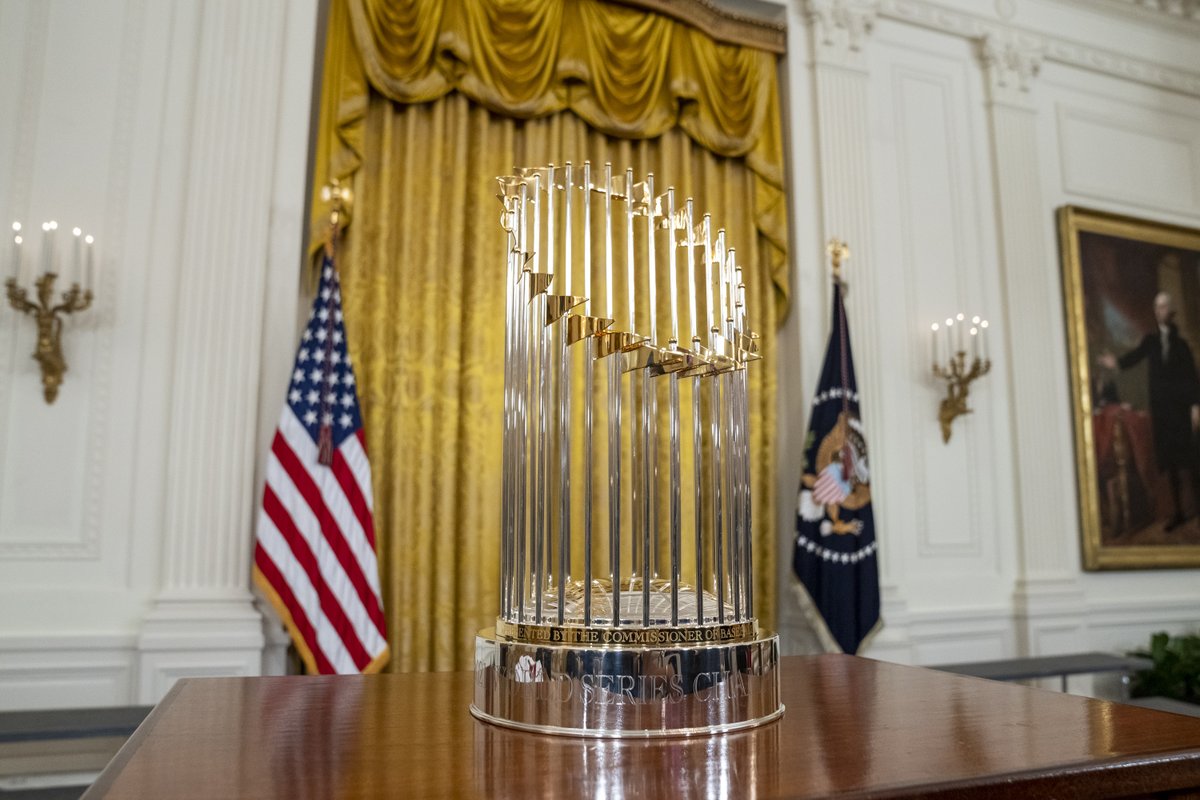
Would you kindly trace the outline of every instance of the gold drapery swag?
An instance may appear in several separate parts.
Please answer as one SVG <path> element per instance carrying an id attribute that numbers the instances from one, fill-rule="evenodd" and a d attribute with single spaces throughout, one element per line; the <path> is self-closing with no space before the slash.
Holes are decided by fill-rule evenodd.
<path id="1" fill-rule="evenodd" d="M 330 13 L 315 170 L 314 193 L 332 179 L 350 179 L 362 166 L 366 111 L 371 89 L 399 104 L 426 103 L 456 91 L 496 113 L 525 120 L 570 110 L 595 130 L 620 138 L 650 140 L 677 126 L 700 146 L 718 155 L 743 159 L 755 177 L 754 198 L 755 228 L 766 244 L 778 320 L 785 319 L 788 306 L 787 225 L 776 55 L 765 51 L 717 42 L 702 32 L 661 15 L 594 0 L 333 0 Z M 324 238 L 328 210 L 315 193 L 312 201 L 314 239 Z"/>
<path id="2" fill-rule="evenodd" d="M 786 218 L 774 55 L 714 42 L 681 24 L 644 12 L 587 0 L 392 0 L 332 0 L 314 181 L 318 188 L 334 177 L 353 183 L 358 213 L 344 240 L 340 259 L 348 342 L 357 374 L 374 480 L 379 553 L 393 671 L 470 669 L 474 631 L 494 619 L 498 603 L 503 291 L 499 288 L 506 250 L 492 176 L 508 173 L 514 165 L 607 160 L 667 177 L 726 228 L 745 268 L 752 327 L 764 333 L 764 362 L 750 369 L 756 611 L 767 628 L 774 619 L 775 330 L 787 309 Z M 328 231 L 328 205 L 313 197 L 314 239 Z M 585 469 L 576 447 L 572 473 Z"/>

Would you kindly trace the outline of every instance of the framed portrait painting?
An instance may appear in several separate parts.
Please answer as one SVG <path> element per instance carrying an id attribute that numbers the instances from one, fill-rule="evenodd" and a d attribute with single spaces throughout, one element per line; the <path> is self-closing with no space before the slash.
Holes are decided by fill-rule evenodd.
<path id="1" fill-rule="evenodd" d="M 1200 231 L 1074 207 L 1063 207 L 1058 211 L 1073 400 L 1083 559 L 1085 570 L 1200 567 L 1200 327 Z"/>

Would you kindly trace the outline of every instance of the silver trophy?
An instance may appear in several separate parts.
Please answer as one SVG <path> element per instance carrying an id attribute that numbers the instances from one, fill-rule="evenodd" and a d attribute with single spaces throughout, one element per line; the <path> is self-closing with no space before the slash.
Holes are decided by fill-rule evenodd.
<path id="1" fill-rule="evenodd" d="M 653 174 L 636 182 L 631 169 L 615 177 L 608 163 L 598 175 L 586 164 L 517 169 L 498 179 L 507 241 L 506 316 L 500 613 L 495 625 L 477 636 L 475 697 L 471 713 L 492 723 L 533 731 L 610 737 L 703 734 L 755 726 L 781 716 L 777 636 L 761 631 L 754 615 L 746 365 L 757 358 L 757 336 L 747 328 L 744 286 L 734 250 L 706 215 L 697 220 L 691 197 L 678 204 L 673 188 L 656 195 Z M 690 492 L 684 493 L 683 466 L 691 462 Z"/>

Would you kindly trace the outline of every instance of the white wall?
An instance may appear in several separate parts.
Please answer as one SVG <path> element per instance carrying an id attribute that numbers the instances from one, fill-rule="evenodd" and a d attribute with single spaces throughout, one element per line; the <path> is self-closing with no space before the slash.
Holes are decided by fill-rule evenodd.
<path id="1" fill-rule="evenodd" d="M 821 242 L 835 234 L 849 239 L 855 254 L 847 272 L 854 347 L 873 462 L 876 525 L 881 544 L 885 629 L 865 655 L 913 663 L 937 663 L 1097 649 L 1122 650 L 1143 645 L 1154 630 L 1195 629 L 1200 623 L 1200 574 L 1196 570 L 1083 573 L 1080 566 L 1070 399 L 1055 208 L 1072 203 L 1200 227 L 1200 20 L 1119 0 L 1088 3 L 1063 0 L 797 0 L 789 4 L 789 86 L 797 311 L 784 331 L 780 407 L 785 443 L 779 467 L 782 631 L 786 652 L 815 647 L 788 589 L 801 436 L 828 326 L 828 276 Z M 992 373 L 971 386 L 971 416 L 955 421 L 952 440 L 943 445 L 936 418 L 940 387 L 929 377 L 929 323 L 959 310 L 984 314 L 995 322 Z"/>
<path id="2" fill-rule="evenodd" d="M 288 372 L 299 276 L 317 1 L 2 0 L 0 15 L 0 220 L 21 219 L 29 229 L 50 218 L 95 234 L 101 274 L 94 307 L 65 324 L 64 347 L 69 370 L 56 403 L 43 402 L 31 321 L 0 305 L 0 709 L 152 702 L 183 675 L 257 674 L 264 669 L 264 634 L 270 642 L 267 668 L 277 667 L 281 648 L 250 599 L 248 569 L 261 420 L 277 414 Z"/>

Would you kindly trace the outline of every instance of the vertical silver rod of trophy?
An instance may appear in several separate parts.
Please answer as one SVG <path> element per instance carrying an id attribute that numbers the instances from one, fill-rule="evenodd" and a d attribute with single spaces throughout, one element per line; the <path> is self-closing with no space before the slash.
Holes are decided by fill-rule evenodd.
<path id="1" fill-rule="evenodd" d="M 723 423 L 726 427 L 726 448 L 723 469 L 726 491 L 728 516 L 726 524 L 731 592 L 735 622 L 742 619 L 742 594 L 740 560 L 740 518 L 737 512 L 739 497 L 736 491 L 736 464 L 739 450 L 734 398 L 734 379 L 735 370 L 722 375 L 724 406 L 722 416 Z M 733 327 L 733 308 L 734 296 L 732 274 L 732 266 L 735 262 L 735 248 L 728 248 L 722 276 L 722 290 L 727 303 L 722 312 L 725 316 L 723 329 L 726 337 L 731 343 L 731 350 L 737 360 L 738 354 Z"/>
<path id="2" fill-rule="evenodd" d="M 748 533 L 745 523 L 745 509 L 749 498 L 742 480 L 747 455 L 746 450 L 745 406 L 743 402 L 742 387 L 747 371 L 744 361 L 731 375 L 731 420 L 735 430 L 733 456 L 731 463 L 731 485 L 735 494 L 735 502 L 733 506 L 733 529 L 737 532 L 735 548 L 742 618 L 750 619 L 748 603 L 750 572 L 747 561 L 746 548 Z M 731 325 L 731 332 L 736 341 L 740 343 L 742 329 L 740 324 L 741 306 L 737 288 L 740 278 L 735 277 L 731 284 L 731 297 L 734 307 Z M 741 270 L 737 268 L 734 275 L 740 276 Z M 739 355 L 744 355 L 739 348 Z"/>
<path id="3" fill-rule="evenodd" d="M 649 437 L 655 427 L 650 415 L 654 385 L 648 372 L 642 372 L 642 489 L 644 496 L 642 503 L 642 625 L 650 625 L 650 619 L 650 532 L 653 528 L 654 506 L 654 474 L 652 460 L 655 452 Z M 655 240 L 654 173 L 647 173 L 646 178 L 646 236 L 647 298 L 649 309 L 649 324 L 650 342 L 655 342 L 658 337 L 654 327 L 658 320 L 658 310 L 653 306 L 657 297 L 655 285 L 658 274 L 655 263 Z"/>
<path id="4" fill-rule="evenodd" d="M 675 368 L 667 379 L 668 396 L 667 425 L 671 439 L 670 471 L 671 489 L 671 547 L 671 625 L 679 625 L 679 583 L 680 543 L 683 529 L 682 468 L 679 461 L 680 442 L 679 427 L 679 371 Z M 671 242 L 671 303 L 671 333 L 675 348 L 679 348 L 679 266 L 677 256 L 679 243 L 674 236 L 674 225 L 672 225 Z M 688 275 L 691 275 L 691 261 L 695 258 L 696 250 L 691 240 L 691 197 L 685 203 L 689 221 L 684 229 L 688 246 Z M 674 197 L 667 199 L 671 206 L 671 217 L 674 218 Z M 696 292 L 693 288 L 689 296 L 694 301 Z"/>
<path id="5" fill-rule="evenodd" d="M 669 398 L 670 408 L 669 421 L 671 450 L 670 457 L 670 483 L 671 487 L 670 508 L 671 607 L 673 625 L 679 625 L 679 587 L 681 567 L 681 499 L 680 416 L 679 373 L 673 371 L 669 377 Z"/>
<path id="6" fill-rule="evenodd" d="M 557 483 L 554 465 L 554 451 L 561 443 L 561 433 L 558 426 L 561 400 L 557 369 L 564 344 L 559 337 L 559 325 L 549 326 L 549 296 L 565 294 L 562 287 L 561 271 L 557 263 L 555 201 L 556 167 L 552 162 L 545 170 L 545 266 L 543 271 L 551 276 L 551 286 L 547 293 L 546 341 L 547 349 L 544 356 L 543 389 L 544 404 L 543 409 L 547 434 L 544 440 L 545 476 L 544 543 L 543 590 L 551 588 L 556 577 L 554 562 L 557 492 L 561 490 Z"/>
<path id="7" fill-rule="evenodd" d="M 516 549 L 515 582 L 518 620 L 523 622 L 525 617 L 526 579 L 525 575 L 528 538 L 527 505 L 529 483 L 528 456 L 529 431 L 527 410 L 529 383 L 529 277 L 530 266 L 527 257 L 527 184 L 522 182 L 519 189 L 518 208 L 518 256 L 520 271 L 520 282 L 516 291 L 515 306 L 518 312 L 516 385 L 517 389 L 517 428 L 514 435 L 517 443 L 516 487 L 517 511 L 517 540 L 514 544 Z"/>
<path id="8" fill-rule="evenodd" d="M 737 424 L 733 411 L 733 373 L 738 371 L 736 367 L 732 371 L 721 375 L 721 394 L 726 404 L 721 409 L 721 422 L 726 428 L 728 446 L 725 450 L 725 462 L 721 464 L 721 473 L 725 483 L 726 511 L 725 521 L 727 566 L 734 621 L 742 620 L 742 584 L 738 562 L 739 537 L 737 507 L 738 499 L 734 493 L 734 464 L 738 457 Z M 721 294 L 725 296 L 725 306 L 720 310 L 724 317 L 721 328 L 728 340 L 735 360 L 740 362 L 733 330 L 733 288 L 732 265 L 737 257 L 735 248 L 730 247 L 725 255 L 725 262 L 721 271 Z"/>
<path id="9" fill-rule="evenodd" d="M 701 378 L 691 379 L 691 414 L 692 424 L 691 441 L 693 474 L 696 484 L 695 512 L 696 566 L 696 623 L 703 625 L 704 619 L 704 494 L 703 490 L 704 472 L 703 456 L 704 438 L 704 421 L 701 415 Z M 708 319 L 713 307 L 713 260 L 712 221 L 706 213 L 701 220 L 701 234 L 704 240 L 703 258 L 704 262 L 703 276 L 707 287 L 704 293 L 704 319 L 694 317 L 695 322 L 691 340 L 698 345 L 701 340 L 701 333 L 708 325 Z M 693 286 L 702 277 L 698 272 L 692 273 L 691 280 Z"/>
<path id="10" fill-rule="evenodd" d="M 743 493 L 743 518 L 746 603 L 746 617 L 753 620 L 753 572 L 752 543 L 753 539 L 752 516 L 752 499 L 750 477 L 750 444 L 748 382 L 748 370 L 743 369 L 740 374 L 739 396 L 741 408 L 741 420 L 743 436 L 742 449 L 742 474 L 740 483 Z M 740 268 L 738 274 L 739 315 L 738 326 L 742 332 L 747 332 L 746 314 L 745 289 Z"/>
<path id="11" fill-rule="evenodd" d="M 713 462 L 712 469 L 713 489 L 714 579 L 717 598 L 718 622 L 725 623 L 724 524 L 724 515 L 722 489 L 722 440 L 723 434 L 722 413 L 722 373 L 712 377 L 710 407 Z M 720 329 L 722 310 L 718 307 L 712 307 L 711 332 L 713 350 L 722 349 L 720 343 Z M 725 233 L 722 229 L 717 232 L 714 260 L 719 264 L 724 263 Z M 713 278 L 710 261 L 707 275 L 711 290 Z M 717 282 L 720 289 L 720 277 L 718 269 Z"/>
<path id="12" fill-rule="evenodd" d="M 559 426 L 560 472 L 559 481 L 560 503 L 558 587 L 558 624 L 564 624 L 565 587 L 569 576 L 571 549 L 571 495 L 569 470 L 570 466 L 572 433 L 571 421 L 572 388 L 571 383 L 568 322 L 570 314 L 566 314 L 560 321 L 560 415 Z M 563 276 L 563 294 L 571 295 L 573 259 L 572 208 L 573 174 L 572 163 L 567 161 L 563 173 L 564 256 L 561 268 Z M 558 192 L 557 181 L 551 191 Z"/>
<path id="13" fill-rule="evenodd" d="M 642 502 L 641 507 L 642 519 L 641 534 L 642 550 L 641 563 L 642 595 L 642 615 L 643 625 L 650 625 L 651 545 L 655 494 L 653 484 L 655 475 L 651 462 L 651 441 L 653 424 L 651 414 L 651 398 L 656 391 L 648 370 L 639 370 L 635 373 L 640 380 L 642 389 L 642 428 L 643 446 L 641 455 L 642 477 Z"/>
<path id="14" fill-rule="evenodd" d="M 608 423 L 608 442 L 609 476 L 608 482 L 610 566 L 612 599 L 612 626 L 620 625 L 620 511 L 621 429 L 621 372 L 619 359 L 613 354 L 608 357 L 608 370 L 607 389 L 609 406 Z M 607 317 L 615 320 L 613 256 L 612 195 L 613 184 L 611 163 L 605 163 L 605 240 Z"/>
<path id="15" fill-rule="evenodd" d="M 637 331 L 637 280 L 634 259 L 634 170 L 626 168 L 624 193 L 625 203 L 625 304 L 628 308 L 630 333 Z M 641 505 L 645 500 L 636 479 L 645 455 L 633 427 L 629 428 L 629 461 L 630 473 L 629 490 L 630 498 L 629 553 L 632 566 L 630 578 L 636 576 L 639 571 L 644 571 L 638 561 L 637 540 L 641 525 Z M 636 415 L 637 403 L 637 382 L 644 376 L 634 372 L 629 372 L 629 414 Z"/>
<path id="16" fill-rule="evenodd" d="M 583 579 L 584 593 L 584 625 L 590 625 L 592 620 L 592 540 L 593 462 L 594 342 L 595 336 L 587 336 L 584 342 L 584 472 L 584 495 L 583 499 L 584 549 Z M 591 227 L 591 186 L 590 161 L 585 161 L 583 165 L 583 290 L 581 294 L 587 298 L 587 313 L 595 317 L 596 311 L 591 300 L 594 295 L 592 283 Z"/>
<path id="17" fill-rule="evenodd" d="M 647 460 L 642 475 L 642 484 L 646 489 L 646 504 L 643 508 L 642 515 L 644 574 L 648 582 L 651 576 L 658 576 L 659 552 L 659 389 L 648 372 L 642 376 L 646 383 L 642 388 L 642 438 Z M 654 173 L 648 173 L 646 188 L 646 210 L 650 223 L 647 228 L 646 291 L 646 304 L 649 312 L 649 344 L 656 348 L 659 342 L 659 256 L 655 236 L 658 231 L 658 198 L 654 198 Z M 642 587 L 642 605 L 648 607 L 650 602 L 649 587 Z"/>
<path id="18" fill-rule="evenodd" d="M 693 377 L 691 381 L 692 507 L 697 513 L 692 520 L 692 528 L 696 541 L 696 557 L 702 554 L 700 535 L 701 471 L 700 455 L 702 432 L 700 418 L 700 397 L 696 390 L 697 380 Z M 689 197 L 687 206 L 688 212 L 688 270 L 683 274 L 688 284 L 688 324 L 691 330 L 691 353 L 700 354 L 700 335 L 701 327 L 696 294 L 696 280 L 698 273 L 696 266 L 696 209 L 695 200 Z M 696 558 L 696 588 L 700 587 L 700 559 Z M 673 582 L 678 584 L 680 580 L 680 569 L 677 563 Z M 697 595 L 696 603 L 697 615 L 703 606 L 703 602 Z M 679 559 L 682 560 L 683 542 L 678 542 Z"/>
<path id="19" fill-rule="evenodd" d="M 679 476 L 679 371 L 673 371 L 667 377 L 667 436 L 671 446 L 667 458 L 667 479 L 669 483 L 667 499 L 670 529 L 667 546 L 671 552 L 671 613 L 673 624 L 678 624 L 679 612 L 679 593 L 675 579 L 679 554 L 678 542 L 680 525 Z M 677 221 L 674 200 L 674 187 L 667 187 L 667 218 L 671 221 L 667 243 L 667 286 L 671 294 L 667 300 L 671 310 L 671 337 L 667 344 L 667 348 L 675 351 L 679 350 L 679 272 L 678 255 L 679 243 L 676 239 Z M 654 553 L 658 555 L 658 525 L 655 525 Z"/>
<path id="20" fill-rule="evenodd" d="M 548 344 L 546 330 L 547 293 L 543 290 L 534 303 L 534 334 L 536 341 L 536 365 L 533 370 L 534 375 L 533 390 L 537 397 L 536 415 L 537 425 L 535 440 L 535 461 L 536 465 L 534 513 L 535 517 L 533 573 L 535 624 L 543 623 L 544 565 L 544 550 L 546 507 L 546 451 L 548 411 L 545 394 L 545 388 L 548 380 L 547 357 Z M 533 253 L 536 273 L 544 273 L 544 264 L 542 256 L 541 215 L 541 174 L 534 172 L 532 209 L 533 215 Z"/>
<path id="21" fill-rule="evenodd" d="M 502 563 L 500 593 L 501 616 L 507 618 L 509 611 L 509 591 L 512 567 L 511 563 L 512 523 L 515 507 L 513 492 L 514 471 L 513 466 L 513 386 L 515 322 L 514 301 L 517 270 L 514 254 L 516 250 L 514 202 L 506 186 L 502 183 L 504 210 L 504 226 L 507 246 L 505 283 L 506 295 L 505 330 L 505 356 L 503 413 L 502 539 Z"/>

